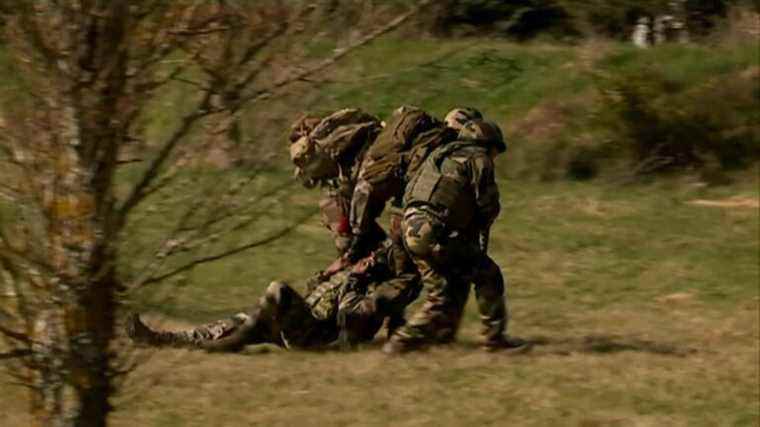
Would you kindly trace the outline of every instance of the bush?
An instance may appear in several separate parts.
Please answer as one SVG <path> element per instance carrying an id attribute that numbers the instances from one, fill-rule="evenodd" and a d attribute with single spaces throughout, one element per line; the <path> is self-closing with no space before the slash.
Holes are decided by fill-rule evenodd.
<path id="1" fill-rule="evenodd" d="M 579 36 L 579 33 L 571 23 L 571 18 L 567 11 L 553 0 L 525 0 L 509 1 L 487 0 L 451 0 L 441 3 L 434 29 L 438 34 L 451 35 L 476 35 L 488 34 L 505 36 L 521 40 L 525 40 L 533 38 L 540 34 L 547 33 L 558 38 Z"/>
<path id="2" fill-rule="evenodd" d="M 581 35 L 600 35 L 621 40 L 629 38 L 632 29 L 639 17 L 659 15 L 670 11 L 668 0 L 517 0 L 510 1 L 496 0 L 448 0 L 439 4 L 434 31 L 445 35 L 482 35 L 486 34 L 506 36 L 520 40 L 530 39 L 543 34 L 558 38 L 575 38 Z M 714 28 L 718 19 L 725 17 L 728 7 L 740 0 L 687 0 L 685 6 L 689 28 L 694 36 L 704 35 Z"/>
<path id="3" fill-rule="evenodd" d="M 655 65 L 604 76 L 599 79 L 602 101 L 598 115 L 599 125 L 607 128 L 612 136 L 609 143 L 622 152 L 630 153 L 635 163 L 633 172 L 643 174 L 688 168 L 702 168 L 716 164 L 723 170 L 741 168 L 760 158 L 760 125 L 756 121 L 754 109 L 760 99 L 760 92 L 756 89 L 759 76 L 725 76 L 695 87 L 667 77 Z"/>

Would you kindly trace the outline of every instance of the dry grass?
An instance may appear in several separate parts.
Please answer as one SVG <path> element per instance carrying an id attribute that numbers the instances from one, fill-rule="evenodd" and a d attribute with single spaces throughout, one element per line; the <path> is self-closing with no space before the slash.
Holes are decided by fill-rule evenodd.
<path id="1" fill-rule="evenodd" d="M 374 346 L 355 353 L 289 353 L 276 350 L 265 354 L 213 355 L 167 350 L 132 376 L 127 390 L 139 394 L 120 399 L 114 425 L 198 426 L 383 425 L 417 426 L 512 425 L 615 425 L 628 426 L 695 425 L 751 425 L 757 414 L 751 405 L 759 399 L 756 387 L 758 356 L 757 300 L 737 309 L 730 318 L 692 302 L 655 303 L 646 311 L 612 307 L 600 311 L 569 314 L 564 328 L 536 327 L 530 321 L 543 307 L 521 304 L 515 322 L 519 331 L 540 343 L 530 355 L 512 357 L 485 353 L 473 348 L 474 330 L 470 324 L 458 345 L 400 358 L 385 358 Z"/>
<path id="2" fill-rule="evenodd" d="M 293 426 L 467 426 L 471 425 L 672 426 L 754 426 L 759 422 L 760 300 L 758 293 L 758 214 L 753 209 L 715 209 L 688 204 L 693 199 L 722 200 L 733 194 L 757 198 L 757 182 L 752 177 L 744 187 L 710 189 L 676 183 L 634 187 L 608 187 L 601 185 L 505 183 L 505 211 L 495 230 L 493 251 L 498 262 L 507 267 L 513 308 L 512 331 L 537 343 L 529 355 L 486 354 L 477 348 L 477 312 L 471 304 L 457 344 L 403 357 L 387 357 L 379 352 L 380 341 L 355 352 L 289 352 L 268 346 L 250 347 L 243 354 L 215 355 L 178 350 L 157 351 L 131 375 L 115 401 L 114 426 Z M 263 253 L 193 274 L 191 283 L 177 292 L 183 294 L 148 319 L 173 328 L 212 318 L 214 313 L 229 312 L 253 300 L 265 283 L 249 279 L 286 271 L 290 275 L 306 274 L 331 255 L 311 224 L 305 232 L 270 249 L 277 256 L 267 257 Z M 6 416 L 2 425 L 26 425 L 21 390 L 4 386 L 0 409 Z M 304 265 L 292 261 L 310 245 L 319 248 Z"/>

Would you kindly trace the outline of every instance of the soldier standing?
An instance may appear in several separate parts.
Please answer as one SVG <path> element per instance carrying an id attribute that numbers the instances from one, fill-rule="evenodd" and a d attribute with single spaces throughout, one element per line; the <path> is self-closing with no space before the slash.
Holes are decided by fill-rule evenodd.
<path id="1" fill-rule="evenodd" d="M 331 233 L 339 255 L 343 255 L 348 249 L 352 239 L 349 217 L 350 201 L 356 185 L 357 175 L 366 153 L 383 127 L 379 119 L 358 109 L 342 109 L 323 118 L 307 115 L 298 120 L 291 128 L 290 138 L 290 156 L 295 168 L 295 175 L 308 188 L 319 187 L 324 191 L 319 205 L 323 223 Z M 384 233 L 378 223 L 368 224 L 370 247 L 374 247 L 374 243 L 384 238 Z M 361 253 L 359 259 L 367 254 Z"/>
<path id="2" fill-rule="evenodd" d="M 391 200 L 391 213 L 390 238 L 402 245 L 400 226 L 403 215 L 403 195 L 410 176 L 418 169 L 432 150 L 455 140 L 460 129 L 469 120 L 482 118 L 481 113 L 473 108 L 457 108 L 449 112 L 443 123 L 417 107 L 403 106 L 394 111 L 385 129 L 378 135 L 377 140 L 369 149 L 359 171 L 357 181 L 350 201 L 349 218 L 352 240 L 350 247 L 346 253 L 347 263 L 361 257 L 361 249 L 368 237 L 372 236 L 372 228 L 383 211 L 388 201 Z"/>
<path id="3" fill-rule="evenodd" d="M 354 238 L 350 225 L 349 214 L 362 169 L 366 162 L 367 154 L 375 143 L 375 139 L 382 129 L 381 123 L 377 118 L 358 109 L 343 109 L 335 112 L 321 119 L 311 116 L 303 117 L 292 127 L 290 151 L 292 161 L 296 167 L 296 175 L 308 187 L 320 186 L 324 191 L 320 206 L 323 223 L 332 233 L 339 256 L 328 268 L 319 272 L 309 280 L 309 287 L 328 280 L 333 274 L 356 263 L 386 238 L 386 234 L 375 218 L 366 223 L 361 245 L 352 245 Z M 385 293 L 398 292 L 397 296 L 385 295 L 391 299 L 402 298 L 408 304 L 416 298 L 421 288 L 418 274 L 403 250 L 403 244 L 399 238 L 392 239 L 399 250 L 392 251 L 395 264 L 393 268 L 398 273 L 392 286 L 385 286 Z M 391 313 L 388 325 L 390 332 L 405 323 L 403 310 L 406 304 L 398 304 L 399 311 Z M 345 255 L 350 250 L 352 257 Z"/>
<path id="4" fill-rule="evenodd" d="M 490 228 L 500 210 L 499 194 L 494 175 L 494 158 L 507 149 L 500 128 L 491 122 L 475 120 L 467 123 L 460 131 L 458 141 L 441 146 L 432 152 L 406 188 L 404 199 L 403 237 L 405 245 L 421 275 L 427 295 L 424 305 L 405 326 L 396 331 L 383 349 L 388 353 L 401 353 L 428 344 L 451 342 L 455 337 L 469 292 L 469 284 L 474 281 L 479 310 L 483 324 L 484 346 L 487 350 L 527 348 L 525 341 L 505 336 L 508 316 L 504 295 L 505 285 L 499 266 L 487 255 Z"/>
<path id="5" fill-rule="evenodd" d="M 650 47 L 651 43 L 650 36 L 651 32 L 650 23 L 650 19 L 647 17 L 640 17 L 638 20 L 632 35 L 632 43 L 637 47 L 642 48 L 646 48 Z"/>

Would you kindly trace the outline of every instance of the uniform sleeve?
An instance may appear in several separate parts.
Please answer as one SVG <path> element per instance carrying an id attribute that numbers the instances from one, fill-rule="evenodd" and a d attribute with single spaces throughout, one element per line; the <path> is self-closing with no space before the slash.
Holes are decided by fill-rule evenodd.
<path id="1" fill-rule="evenodd" d="M 343 254 L 348 248 L 352 236 L 349 221 L 349 202 L 346 197 L 342 195 L 337 191 L 325 191 L 319 205 L 323 224 L 331 233 L 337 249 L 340 254 Z"/>
<path id="2" fill-rule="evenodd" d="M 382 212 L 382 208 L 377 206 L 375 193 L 375 189 L 368 181 L 360 180 L 357 184 L 352 195 L 350 205 L 350 213 L 349 217 L 351 230 L 354 235 L 360 235 L 367 230 L 369 226 Z"/>
<path id="3" fill-rule="evenodd" d="M 356 261 L 360 258 L 386 237 L 386 233 L 378 223 L 377 219 L 382 213 L 388 198 L 382 188 L 365 180 L 360 180 L 356 186 L 350 204 L 349 220 L 352 237 L 351 244 L 346 254 L 351 261 Z"/>
<path id="4" fill-rule="evenodd" d="M 477 210 L 475 220 L 478 226 L 484 229 L 488 229 L 497 217 L 500 211 L 500 197 L 498 187 L 495 180 L 495 170 L 493 162 L 487 155 L 480 155 L 475 157 L 471 161 L 471 172 L 472 186 L 475 192 L 475 198 Z"/>

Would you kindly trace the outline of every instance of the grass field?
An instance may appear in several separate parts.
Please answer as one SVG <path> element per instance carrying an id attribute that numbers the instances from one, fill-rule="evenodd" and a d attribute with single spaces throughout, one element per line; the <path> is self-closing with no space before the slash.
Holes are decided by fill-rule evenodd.
<path id="1" fill-rule="evenodd" d="M 537 342 L 532 353 L 518 357 L 484 353 L 477 348 L 477 313 L 470 305 L 458 344 L 400 358 L 390 358 L 379 353 L 379 343 L 351 353 L 286 352 L 268 347 L 249 347 L 243 355 L 214 355 L 176 350 L 155 353 L 130 377 L 116 403 L 114 426 L 364 425 L 543 425 L 618 426 L 705 425 L 754 426 L 758 421 L 759 378 L 758 215 L 757 178 L 747 174 L 744 184 L 710 190 L 679 180 L 627 187 L 570 183 L 536 184 L 502 181 L 504 210 L 494 232 L 493 253 L 509 277 L 513 333 Z M 187 285 L 163 306 L 152 306 L 150 320 L 175 328 L 215 318 L 252 302 L 271 278 L 301 278 L 330 259 L 331 249 L 316 221 L 270 247 L 194 271 Z M 18 389 L 9 389 L 0 406 L 14 426 L 24 420 L 18 404 Z M 301 192 L 290 196 L 307 201 L 314 195 Z M 705 201 L 722 202 L 715 207 Z"/>
<path id="2" fill-rule="evenodd" d="M 471 426 L 484 425 L 585 426 L 756 426 L 760 421 L 760 257 L 759 179 L 757 168 L 732 174 L 733 184 L 711 188 L 690 173 L 627 186 L 606 178 L 588 182 L 544 181 L 523 172 L 536 166 L 532 149 L 559 134 L 581 135 L 587 95 L 594 91 L 590 69 L 632 67 L 657 61 L 682 84 L 699 85 L 713 78 L 738 75 L 757 65 L 755 52 L 745 45 L 717 58 L 708 48 L 669 47 L 641 52 L 618 46 L 582 47 L 516 46 L 499 42 L 382 42 L 348 61 L 301 106 L 327 109 L 354 104 L 384 114 L 401 103 L 414 103 L 439 114 L 466 99 L 506 126 L 517 147 L 499 165 L 503 210 L 492 234 L 492 254 L 509 279 L 512 333 L 536 342 L 533 352 L 519 356 L 484 353 L 477 348 L 478 318 L 471 300 L 457 344 L 403 357 L 386 357 L 378 350 L 383 339 L 356 352 L 286 352 L 272 347 L 250 347 L 241 355 L 215 355 L 177 350 L 154 352 L 128 379 L 114 403 L 113 426 Z M 315 217 L 281 240 L 219 263 L 200 266 L 176 282 L 135 295 L 133 303 L 153 323 L 178 328 L 215 319 L 253 303 L 271 279 L 284 279 L 295 283 L 328 264 L 335 252 Z M 292 186 L 272 199 L 268 216 L 246 232 L 258 235 L 300 216 L 316 206 L 317 193 Z M 0 425 L 27 425 L 21 389 L 2 386 Z M 282 104 L 265 113 L 283 122 L 295 115 L 295 107 Z M 286 179 L 282 170 L 263 175 L 262 186 Z M 571 100 L 559 116 L 549 114 L 551 104 Z M 141 229 L 146 234 L 162 226 L 158 218 Z M 249 235 L 236 235 L 225 241 L 229 246 L 246 240 Z"/>
<path id="3" fill-rule="evenodd" d="M 295 353 L 253 348 L 245 355 L 210 355 L 172 350 L 156 355 L 129 380 L 125 395 L 114 418 L 115 425 L 450 425 L 690 425 L 758 425 L 759 380 L 758 207 L 730 202 L 758 200 L 758 182 L 751 177 L 744 185 L 709 191 L 678 182 L 628 187 L 560 183 L 555 185 L 503 182 L 505 209 L 494 233 L 493 253 L 508 275 L 512 312 L 512 332 L 539 343 L 530 355 L 512 357 L 477 350 L 477 313 L 470 305 L 459 344 L 402 358 L 383 357 L 375 344 L 355 353 Z M 195 272 L 196 276 L 173 302 L 170 311 L 183 313 L 183 321 L 207 321 L 252 299 L 276 276 L 301 277 L 330 259 L 331 249 L 314 222 L 271 248 Z M 703 206 L 693 201 L 723 200 L 724 206 Z"/>

